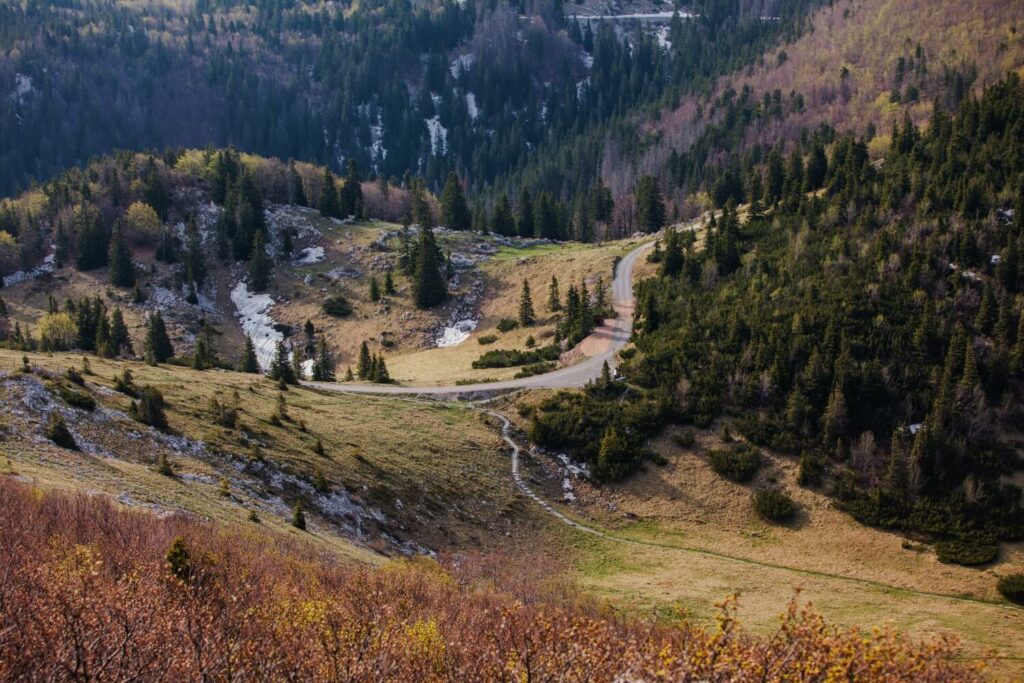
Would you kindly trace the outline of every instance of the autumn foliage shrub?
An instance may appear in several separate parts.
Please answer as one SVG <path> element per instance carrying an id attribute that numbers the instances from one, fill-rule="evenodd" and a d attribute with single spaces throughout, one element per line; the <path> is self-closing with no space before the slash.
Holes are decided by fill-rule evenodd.
<path id="1" fill-rule="evenodd" d="M 647 680 L 766 681 L 824 679 L 868 681 L 975 681 L 981 679 L 953 658 L 957 651 L 949 639 L 915 645 L 885 628 L 866 635 L 828 625 L 820 616 L 791 604 L 776 634 L 752 637 L 736 622 L 733 602 L 726 602 L 716 627 L 646 621 L 615 616 L 579 601 L 570 587 L 545 580 L 541 563 L 500 557 L 464 557 L 447 564 L 424 559 L 396 561 L 379 568 L 340 564 L 303 544 L 252 531 L 245 535 L 180 517 L 159 518 L 144 512 L 118 510 L 102 499 L 39 492 L 7 477 L 0 479 L 0 567 L 5 568 L 0 586 L 0 680 L 121 680 L 484 681 L 539 680 L 578 681 Z"/>

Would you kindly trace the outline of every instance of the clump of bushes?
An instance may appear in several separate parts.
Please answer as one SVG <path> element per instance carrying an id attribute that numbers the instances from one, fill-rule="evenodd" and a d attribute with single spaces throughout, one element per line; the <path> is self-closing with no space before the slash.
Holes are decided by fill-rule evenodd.
<path id="1" fill-rule="evenodd" d="M 528 365 L 522 368 L 515 374 L 514 378 L 524 378 L 548 372 L 554 369 L 556 364 L 553 362 L 541 362 Z"/>
<path id="2" fill-rule="evenodd" d="M 96 405 L 95 399 L 91 396 L 74 390 L 68 387 L 62 385 L 58 385 L 58 392 L 62 400 L 70 406 L 83 410 L 91 411 L 95 409 Z"/>
<path id="3" fill-rule="evenodd" d="M 477 338 L 479 345 L 488 345 L 495 342 L 499 338 L 495 335 L 491 334 L 492 335 L 484 335 Z"/>
<path id="4" fill-rule="evenodd" d="M 126 367 L 121 375 L 115 376 L 114 381 L 114 389 L 120 393 L 130 396 L 134 398 L 138 396 L 138 389 L 135 385 L 133 375 L 129 369 Z"/>
<path id="5" fill-rule="evenodd" d="M 695 436 L 692 430 L 687 429 L 680 432 L 673 433 L 672 438 L 676 445 L 682 448 L 692 448 L 695 443 Z"/>
<path id="6" fill-rule="evenodd" d="M 45 432 L 46 437 L 58 446 L 70 450 L 78 450 L 77 444 L 73 436 L 67 426 L 62 416 L 59 412 L 53 411 L 49 416 L 47 426 Z"/>
<path id="7" fill-rule="evenodd" d="M 344 317 L 350 315 L 353 310 L 351 303 L 342 295 L 332 295 L 324 299 L 322 303 L 322 309 L 325 313 L 334 317 Z"/>
<path id="8" fill-rule="evenodd" d="M 554 361 L 558 359 L 561 353 L 559 348 L 555 345 L 551 345 L 539 349 L 524 351 L 513 349 L 497 349 L 486 352 L 471 364 L 473 368 L 497 368 L 540 363 L 547 361 Z"/>
<path id="9" fill-rule="evenodd" d="M 778 488 L 763 488 L 756 491 L 753 495 L 753 506 L 758 515 L 767 522 L 786 522 L 792 519 L 796 511 L 796 504 L 788 494 Z"/>
<path id="10" fill-rule="evenodd" d="M 708 452 L 708 460 L 713 469 L 719 474 L 737 482 L 745 482 L 750 480 L 761 464 L 761 457 L 758 449 L 747 443 L 733 443 L 728 448 L 713 449 Z"/>
<path id="11" fill-rule="evenodd" d="M 517 328 L 519 326 L 519 322 L 517 320 L 509 318 L 502 318 L 497 324 L 497 328 L 499 332 L 505 333 Z"/>
<path id="12" fill-rule="evenodd" d="M 130 413 L 137 421 L 159 429 L 166 429 L 168 425 L 164 405 L 164 399 L 161 392 L 154 387 L 148 385 L 141 388 L 138 401 L 133 401 L 130 408 Z"/>
<path id="13" fill-rule="evenodd" d="M 939 561 L 948 564 L 956 564 L 964 566 L 977 566 L 987 564 L 993 561 L 997 558 L 999 550 L 998 544 L 995 539 L 987 536 L 972 538 L 959 538 L 940 542 L 936 544 L 936 553 Z"/>
<path id="14" fill-rule="evenodd" d="M 1020 573 L 1016 573 L 1001 577 L 997 584 L 997 590 L 1008 600 L 1015 603 L 1024 605 L 1024 574 Z"/>

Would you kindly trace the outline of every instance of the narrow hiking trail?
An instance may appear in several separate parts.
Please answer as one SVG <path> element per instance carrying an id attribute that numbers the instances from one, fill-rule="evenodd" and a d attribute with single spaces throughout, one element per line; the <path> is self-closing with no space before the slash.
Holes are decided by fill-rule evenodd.
<path id="1" fill-rule="evenodd" d="M 576 521 L 560 511 L 533 490 L 524 480 L 520 467 L 521 448 L 511 436 L 512 427 L 511 420 L 503 414 L 487 408 L 476 409 L 501 421 L 501 437 L 511 449 L 511 476 L 518 489 L 561 523 L 578 531 L 613 542 L 692 554 L 748 565 L 789 572 L 804 576 L 844 581 L 881 590 L 964 603 L 978 604 L 1013 610 L 1020 609 L 1006 603 L 945 593 L 924 591 L 888 584 L 878 581 L 755 560 L 694 547 L 625 538 Z"/>

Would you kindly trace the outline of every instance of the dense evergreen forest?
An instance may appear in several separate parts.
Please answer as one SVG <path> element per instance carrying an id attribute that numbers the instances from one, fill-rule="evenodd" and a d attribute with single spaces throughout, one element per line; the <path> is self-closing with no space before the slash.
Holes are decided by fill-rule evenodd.
<path id="1" fill-rule="evenodd" d="M 619 478 L 641 464 L 645 437 L 660 425 L 678 423 L 708 427 L 722 418 L 750 442 L 799 458 L 801 483 L 828 488 L 846 510 L 864 523 L 944 538 L 946 558 L 965 563 L 985 562 L 997 552 L 996 541 L 1024 538 L 1021 488 L 1010 480 L 1019 473 L 1024 369 L 1024 259 L 1024 85 L 1015 74 L 949 113 L 939 105 L 927 129 L 919 131 L 908 116 L 896 124 L 885 163 L 870 163 L 864 138 L 811 136 L 786 160 L 772 158 L 756 167 L 748 217 L 740 219 L 731 200 L 701 238 L 669 232 L 658 255 L 660 275 L 640 284 L 635 353 L 623 365 L 630 389 L 605 380 L 578 394 L 561 393 L 533 411 L 532 437 L 544 444 L 570 448 L 604 479 Z"/>
<path id="2" fill-rule="evenodd" d="M 436 193 L 451 170 L 457 170 L 475 193 L 498 184 L 514 198 L 524 183 L 535 195 L 548 190 L 563 215 L 572 211 L 571 200 L 590 191 L 597 179 L 601 139 L 627 113 L 707 86 L 711 78 L 755 60 L 773 40 L 798 33 L 813 0 L 694 2 L 679 7 L 685 14 L 674 18 L 662 38 L 636 25 L 575 21 L 571 6 L 552 0 L 524 4 L 471 0 L 422 5 L 398 0 L 373 0 L 349 6 L 297 0 L 207 0 L 167 4 L 28 0 L 0 5 L 0 193 L 9 194 L 97 154 L 119 149 L 161 149 L 168 146 L 236 145 L 245 151 L 330 165 L 342 172 L 350 159 L 369 172 L 402 181 L 408 174 L 421 175 Z M 562 163 L 567 149 L 572 150 L 572 164 Z"/>

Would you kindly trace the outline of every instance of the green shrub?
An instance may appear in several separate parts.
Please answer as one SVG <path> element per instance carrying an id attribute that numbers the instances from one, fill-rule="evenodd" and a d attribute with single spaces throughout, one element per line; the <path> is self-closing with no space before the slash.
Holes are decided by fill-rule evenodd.
<path id="1" fill-rule="evenodd" d="M 50 413 L 45 433 L 46 437 L 52 441 L 56 445 L 69 450 L 78 450 L 77 444 L 60 413 L 55 411 Z"/>
<path id="2" fill-rule="evenodd" d="M 60 396 L 69 406 L 83 410 L 91 411 L 95 409 L 96 403 L 92 396 L 76 391 L 68 387 L 58 385 L 58 392 Z"/>
<path id="3" fill-rule="evenodd" d="M 497 349 L 485 352 L 477 360 L 472 362 L 472 367 L 477 369 L 484 368 L 497 368 L 540 363 L 546 361 L 554 361 L 558 359 L 561 353 L 559 348 L 555 344 L 538 349 L 523 351 L 512 349 Z"/>
<path id="4" fill-rule="evenodd" d="M 999 551 L 998 543 L 991 537 L 984 536 L 975 538 L 960 538 L 941 542 L 936 544 L 936 551 L 939 561 L 948 564 L 956 564 L 964 566 L 977 566 L 987 564 L 993 561 L 997 558 Z"/>
<path id="5" fill-rule="evenodd" d="M 138 402 L 132 402 L 130 412 L 137 421 L 164 430 L 168 425 L 164 408 L 164 400 L 161 392 L 154 387 L 148 385 L 141 388 Z"/>
<path id="6" fill-rule="evenodd" d="M 1015 603 L 1024 605 L 1024 574 L 1020 573 L 1016 573 L 1001 577 L 997 584 L 997 590 L 1008 600 Z"/>
<path id="7" fill-rule="evenodd" d="M 759 468 L 761 461 L 760 452 L 753 446 L 747 443 L 734 443 L 727 448 L 715 449 L 708 452 L 708 460 L 714 470 L 721 475 L 738 482 L 744 482 L 749 480 Z"/>
<path id="8" fill-rule="evenodd" d="M 775 488 L 763 488 L 756 491 L 753 495 L 753 506 L 758 515 L 763 519 L 770 522 L 785 522 L 791 520 L 796 511 L 796 505 L 789 495 L 783 491 Z"/>
<path id="9" fill-rule="evenodd" d="M 496 341 L 498 337 L 492 334 L 493 335 L 484 335 L 477 338 L 479 345 L 488 345 Z"/>
<path id="10" fill-rule="evenodd" d="M 80 386 L 84 386 L 85 380 L 81 373 L 74 367 L 71 367 L 66 370 L 66 376 L 69 381 Z"/>
<path id="11" fill-rule="evenodd" d="M 528 365 L 522 368 L 515 374 L 514 378 L 524 378 L 549 372 L 554 369 L 556 364 L 552 362 L 541 362 Z"/>
<path id="12" fill-rule="evenodd" d="M 821 483 L 825 469 L 825 462 L 820 456 L 804 451 L 800 456 L 797 482 L 800 486 L 809 487 L 816 486 Z"/>
<path id="13" fill-rule="evenodd" d="M 332 295 L 324 299 L 322 303 L 322 309 L 325 313 L 334 317 L 344 317 L 350 315 L 353 310 L 351 303 L 342 295 Z"/>
<path id="14" fill-rule="evenodd" d="M 687 429 L 680 432 L 673 433 L 672 439 L 680 448 L 692 448 L 695 443 L 695 436 L 692 430 Z"/>
<path id="15" fill-rule="evenodd" d="M 517 320 L 509 318 L 504 318 L 498 321 L 497 327 L 498 331 L 504 333 L 515 329 L 519 326 L 519 322 Z"/>

